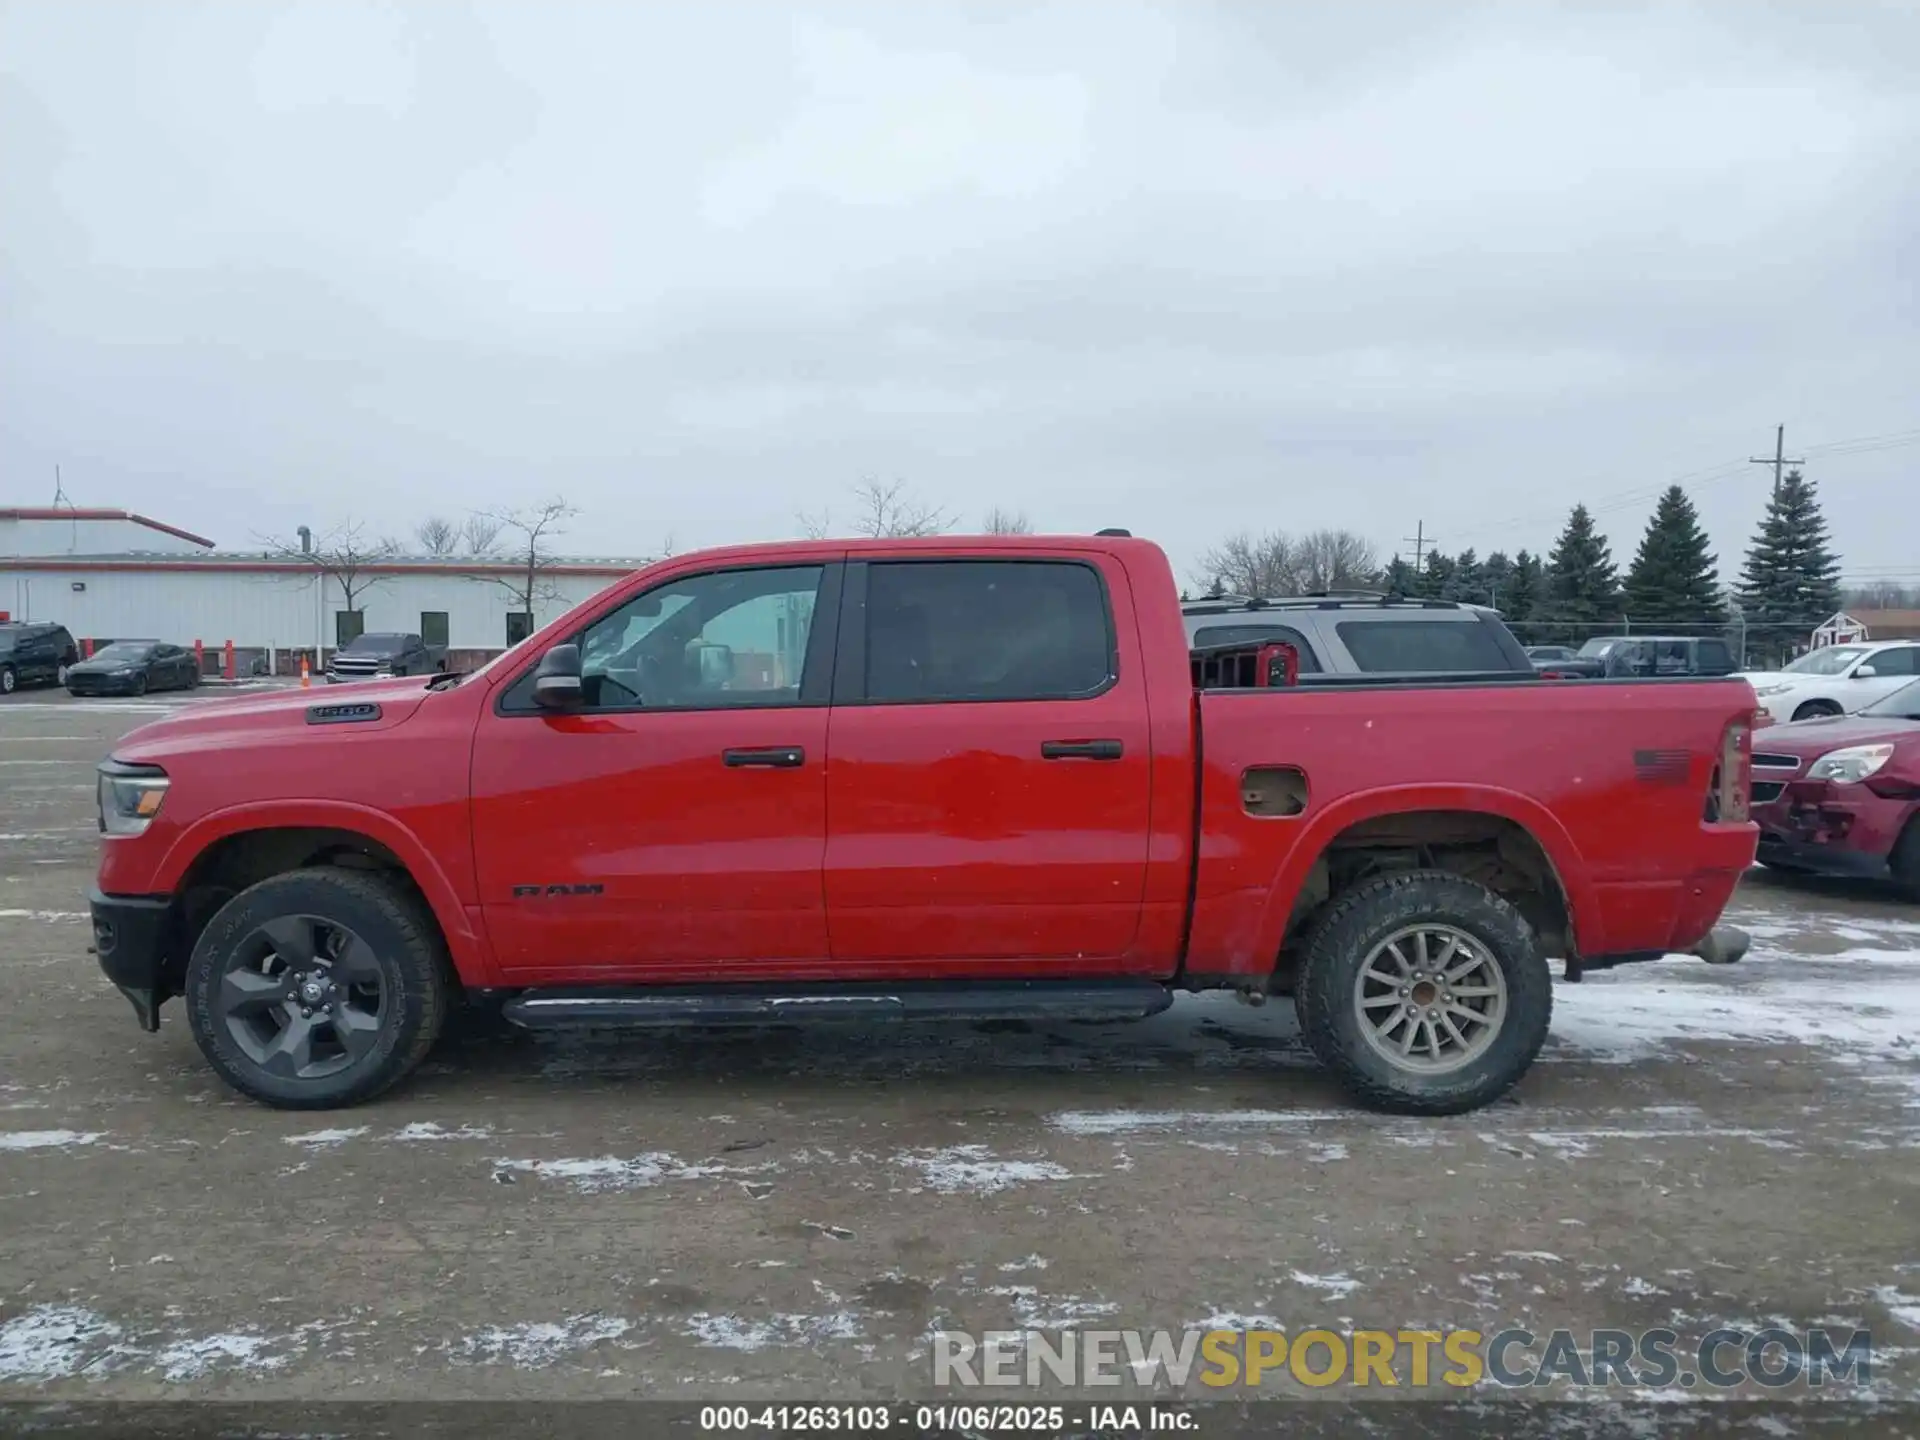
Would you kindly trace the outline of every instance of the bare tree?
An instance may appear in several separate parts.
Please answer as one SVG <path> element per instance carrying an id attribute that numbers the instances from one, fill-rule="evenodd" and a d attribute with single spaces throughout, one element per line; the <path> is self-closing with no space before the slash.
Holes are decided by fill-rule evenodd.
<path id="1" fill-rule="evenodd" d="M 556 497 L 538 505 L 484 513 L 486 518 L 496 523 L 496 534 L 504 532 L 509 537 L 503 552 L 513 560 L 513 571 L 481 577 L 506 589 L 515 610 L 526 615 L 530 634 L 533 628 L 538 603 L 559 601 L 565 598 L 545 574 L 555 560 L 549 549 L 552 538 L 564 530 L 565 522 L 579 513 L 564 498 Z"/>
<path id="2" fill-rule="evenodd" d="M 482 556 L 491 554 L 502 528 L 502 523 L 490 514 L 470 513 L 460 527 L 459 540 L 468 555 Z"/>
<path id="3" fill-rule="evenodd" d="M 927 536 L 946 533 L 955 521 L 944 508 L 925 505 L 911 495 L 903 481 L 884 482 L 869 479 L 853 488 L 855 516 L 848 527 L 854 534 L 873 538 Z M 817 516 L 802 512 L 798 517 L 804 534 L 811 539 L 827 538 L 833 527 L 829 511 L 823 509 Z"/>
<path id="4" fill-rule="evenodd" d="M 391 538 L 369 539 L 363 524 L 350 519 L 318 538 L 305 534 L 293 540 L 266 538 L 264 542 L 272 556 L 310 565 L 323 582 L 330 578 L 340 587 L 344 611 L 355 612 L 360 608 L 357 602 L 369 588 L 384 583 L 386 577 L 368 569 L 398 553 L 400 548 Z"/>
<path id="5" fill-rule="evenodd" d="M 1024 512 L 1007 510 L 996 506 L 989 510 L 982 523 L 982 533 L 989 535 L 1027 535 L 1033 533 L 1033 524 Z"/>
<path id="6" fill-rule="evenodd" d="M 1276 531 L 1256 536 L 1247 531 L 1229 537 L 1202 556 L 1197 581 L 1206 590 L 1263 599 L 1294 593 L 1295 543 L 1283 533 Z"/>
<path id="7" fill-rule="evenodd" d="M 1372 544 L 1352 531 L 1321 529 L 1300 538 L 1294 545 L 1293 577 L 1297 587 L 1293 593 L 1310 593 L 1366 587 L 1380 569 L 1377 553 Z"/>
<path id="8" fill-rule="evenodd" d="M 428 516 L 416 526 L 414 534 L 424 553 L 433 556 L 445 556 L 454 554 L 459 543 L 460 531 L 457 525 L 443 516 Z"/>
<path id="9" fill-rule="evenodd" d="M 1852 609 L 1904 609 L 1914 607 L 1920 596 L 1920 591 L 1896 581 L 1881 579 L 1867 582 L 1844 591 L 1842 598 L 1843 606 Z"/>

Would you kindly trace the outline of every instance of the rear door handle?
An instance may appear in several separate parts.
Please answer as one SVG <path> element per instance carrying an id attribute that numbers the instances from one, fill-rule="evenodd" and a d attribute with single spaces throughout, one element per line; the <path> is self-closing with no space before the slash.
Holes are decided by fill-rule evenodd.
<path id="1" fill-rule="evenodd" d="M 1108 761 L 1121 759 L 1123 755 L 1123 743 L 1117 739 L 1067 741 L 1063 740 L 1043 741 L 1040 748 L 1042 758 L 1047 760 L 1072 758 Z"/>
<path id="2" fill-rule="evenodd" d="M 729 768 L 756 767 L 779 768 L 798 768 L 804 764 L 805 756 L 803 748 L 798 746 L 779 746 L 760 748 L 733 748 L 722 751 L 723 763 Z"/>

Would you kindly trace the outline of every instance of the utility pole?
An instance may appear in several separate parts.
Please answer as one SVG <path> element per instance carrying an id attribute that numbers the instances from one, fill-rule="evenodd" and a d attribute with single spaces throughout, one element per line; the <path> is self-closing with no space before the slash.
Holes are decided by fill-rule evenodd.
<path id="1" fill-rule="evenodd" d="M 1789 465 L 1805 465 L 1805 459 L 1790 459 L 1784 456 L 1784 425 L 1778 425 L 1776 429 L 1776 451 L 1773 457 L 1751 457 L 1749 463 L 1753 463 L 1772 466 L 1774 471 L 1773 493 L 1776 499 L 1781 488 L 1784 468 Z"/>
<path id="2" fill-rule="evenodd" d="M 1414 547 L 1415 559 L 1413 566 L 1416 575 L 1421 572 L 1422 557 L 1425 549 L 1434 543 L 1434 537 L 1424 536 L 1424 521 L 1417 522 L 1416 537 L 1403 537 L 1403 541 Z"/>

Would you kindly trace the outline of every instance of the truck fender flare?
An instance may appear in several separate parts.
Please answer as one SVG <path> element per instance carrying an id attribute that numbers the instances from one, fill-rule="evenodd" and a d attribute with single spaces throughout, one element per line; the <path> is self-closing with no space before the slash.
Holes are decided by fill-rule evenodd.
<path id="1" fill-rule="evenodd" d="M 1552 867 L 1567 904 L 1571 937 L 1582 952 L 1594 953 L 1599 909 L 1595 890 L 1582 857 L 1565 826 L 1541 803 L 1521 793 L 1494 786 L 1444 784 L 1400 786 L 1347 794 L 1310 818 L 1298 842 L 1288 851 L 1271 886 L 1259 929 L 1260 954 L 1277 959 L 1297 898 L 1311 870 L 1338 835 L 1355 824 L 1390 815 L 1421 811 L 1473 812 L 1515 822 L 1538 843 Z"/>
<path id="2" fill-rule="evenodd" d="M 387 813 L 351 802 L 317 799 L 251 802 L 215 810 L 194 821 L 173 841 L 159 867 L 155 882 L 168 893 L 175 892 L 191 866 L 210 846 L 233 835 L 252 830 L 324 828 L 359 834 L 391 851 L 405 867 L 438 921 L 458 973 L 472 983 L 478 978 L 484 984 L 495 972 L 485 940 L 475 932 L 455 887 L 429 849 L 413 833 Z"/>

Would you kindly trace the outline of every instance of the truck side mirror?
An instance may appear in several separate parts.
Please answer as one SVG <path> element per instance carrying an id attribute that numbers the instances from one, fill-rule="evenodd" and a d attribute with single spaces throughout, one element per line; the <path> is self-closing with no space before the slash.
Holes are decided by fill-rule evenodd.
<path id="1" fill-rule="evenodd" d="M 549 649 L 536 667 L 533 694 L 534 702 L 543 708 L 560 711 L 576 709 L 584 702 L 580 653 L 577 644 L 559 644 Z"/>

